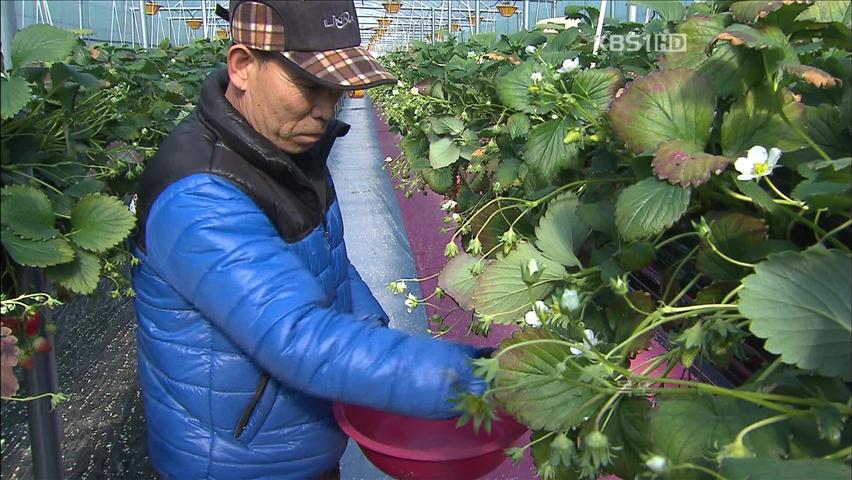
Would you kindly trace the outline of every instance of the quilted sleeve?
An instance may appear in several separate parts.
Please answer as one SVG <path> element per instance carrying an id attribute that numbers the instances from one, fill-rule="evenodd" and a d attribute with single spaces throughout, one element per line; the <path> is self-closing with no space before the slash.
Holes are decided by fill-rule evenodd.
<path id="1" fill-rule="evenodd" d="M 384 326 L 388 325 L 390 319 L 368 287 L 361 277 L 355 266 L 350 263 L 348 273 L 351 289 L 353 314 L 360 319 L 377 321 Z"/>
<path id="2" fill-rule="evenodd" d="M 264 369 L 280 381 L 314 396 L 427 418 L 446 418 L 454 416 L 451 399 L 460 392 L 482 393 L 485 383 L 472 373 L 468 360 L 474 349 L 424 336 L 412 336 L 329 309 L 319 281 L 302 263 L 259 208 L 240 190 L 225 180 L 211 175 L 193 175 L 170 185 L 158 198 L 152 207 L 148 219 L 146 241 L 148 262 L 163 278 Z"/>

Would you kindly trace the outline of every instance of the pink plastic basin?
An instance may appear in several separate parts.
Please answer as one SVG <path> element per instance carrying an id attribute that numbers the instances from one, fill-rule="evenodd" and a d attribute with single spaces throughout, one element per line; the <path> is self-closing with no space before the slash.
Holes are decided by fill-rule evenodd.
<path id="1" fill-rule="evenodd" d="M 404 416 L 352 405 L 334 403 L 334 414 L 341 429 L 357 443 L 368 460 L 380 470 L 397 479 L 471 480 L 480 478 L 496 469 L 506 458 L 504 449 L 511 447 L 528 429 L 508 416 L 501 416 L 499 422 L 493 422 L 491 432 L 487 434 L 482 427 L 476 434 L 471 422 L 460 428 L 455 428 L 456 420 L 429 420 Z"/>

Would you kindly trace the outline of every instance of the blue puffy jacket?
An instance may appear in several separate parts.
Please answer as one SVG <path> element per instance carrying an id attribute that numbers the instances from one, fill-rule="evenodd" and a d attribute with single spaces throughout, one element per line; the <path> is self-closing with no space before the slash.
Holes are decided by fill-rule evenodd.
<path id="1" fill-rule="evenodd" d="M 328 178 L 303 173 L 302 167 L 259 137 L 222 96 L 228 79 L 221 71 L 206 81 L 198 110 L 170 134 L 142 177 L 139 206 L 143 233 L 136 253 L 142 262 L 133 272 L 138 324 L 138 362 L 146 415 L 150 459 L 167 479 L 311 479 L 335 467 L 345 448 L 346 438 L 333 419 L 330 401 L 337 400 L 421 417 L 444 418 L 453 416 L 451 399 L 459 392 L 483 390 L 484 384 L 469 370 L 471 348 L 385 328 L 386 316 L 346 256 L 341 215 Z M 270 175 L 260 156 L 275 154 L 299 180 L 300 186 Z M 336 123 L 309 160 L 323 163 L 334 138 L 348 129 Z M 315 223 L 296 233 L 286 225 L 303 223 L 320 204 Z M 323 182 L 329 188 L 312 196 L 307 192 Z M 275 200 L 275 191 L 291 202 Z"/>

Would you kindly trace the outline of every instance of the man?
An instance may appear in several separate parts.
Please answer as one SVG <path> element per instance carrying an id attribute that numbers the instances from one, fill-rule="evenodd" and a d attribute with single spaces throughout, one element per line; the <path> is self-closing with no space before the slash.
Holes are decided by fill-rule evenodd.
<path id="1" fill-rule="evenodd" d="M 325 161 L 334 141 L 350 128 L 332 118 L 342 91 L 396 82 L 360 45 L 359 28 L 353 1 L 232 0 L 229 11 L 234 44 L 228 51 L 227 70 L 212 73 L 204 84 L 197 109 L 170 134 L 143 173 L 138 199 L 140 265 L 133 273 L 138 321 L 138 361 L 147 422 L 150 457 L 156 469 L 169 479 L 297 479 L 336 478 L 347 439 L 333 420 L 332 400 L 427 418 L 453 417 L 453 398 L 464 392 L 481 393 L 486 386 L 469 369 L 474 349 L 386 328 L 386 315 L 346 256 L 340 212 Z"/>

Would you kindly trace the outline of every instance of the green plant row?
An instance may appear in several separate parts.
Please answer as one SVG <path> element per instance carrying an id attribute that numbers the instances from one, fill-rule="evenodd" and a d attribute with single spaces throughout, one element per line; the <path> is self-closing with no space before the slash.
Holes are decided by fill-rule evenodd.
<path id="1" fill-rule="evenodd" d="M 11 69 L 0 74 L 0 179 L 2 254 L 2 323 L 18 341 L 21 362 L 25 365 L 34 353 L 50 348 L 37 333 L 38 310 L 55 306 L 77 294 L 92 294 L 102 281 L 113 297 L 134 295 L 127 276 L 129 265 L 135 262 L 127 241 L 137 222 L 131 196 L 146 161 L 177 122 L 190 113 L 204 78 L 224 60 L 225 43 L 203 41 L 177 48 L 165 41 L 151 50 L 85 44 L 76 34 L 46 25 L 33 25 L 18 32 L 11 45 Z M 50 285 L 46 291 L 36 292 L 24 280 L 23 267 L 45 273 Z"/>
<path id="2" fill-rule="evenodd" d="M 573 29 L 552 25 L 507 36 L 480 34 L 465 42 L 416 43 L 382 58 L 401 82 L 373 95 L 388 123 L 402 135 L 401 156 L 389 165 L 409 194 L 425 187 L 447 196 L 448 263 L 438 276 L 440 291 L 477 315 L 470 330 L 485 334 L 494 323 L 519 326 L 492 358 L 476 360 L 477 370 L 491 385 L 482 397 L 463 397 L 463 420 L 486 425 L 499 407 L 535 430 L 531 444 L 507 452 L 517 461 L 530 449 L 542 479 L 576 479 L 616 473 L 620 478 L 849 478 L 852 359 L 852 275 L 850 193 L 852 186 L 852 77 L 850 7 L 846 2 L 814 1 L 697 1 L 685 8 L 677 2 L 635 1 L 657 10 L 657 18 L 646 25 L 606 21 L 601 49 L 593 45 L 598 13 L 594 8 L 568 8 L 565 15 L 581 22 Z M 733 387 L 702 383 L 691 377 L 660 380 L 677 368 L 701 365 L 740 373 Z M 641 363 L 635 360 L 657 332 L 669 339 L 668 352 Z M 679 34 L 686 40 L 684 49 L 661 51 L 665 34 Z M 408 293 L 407 306 L 415 308 L 426 301 Z M 404 280 L 388 285 L 397 294 L 407 290 Z M 640 47 L 617 49 L 628 36 Z"/>

